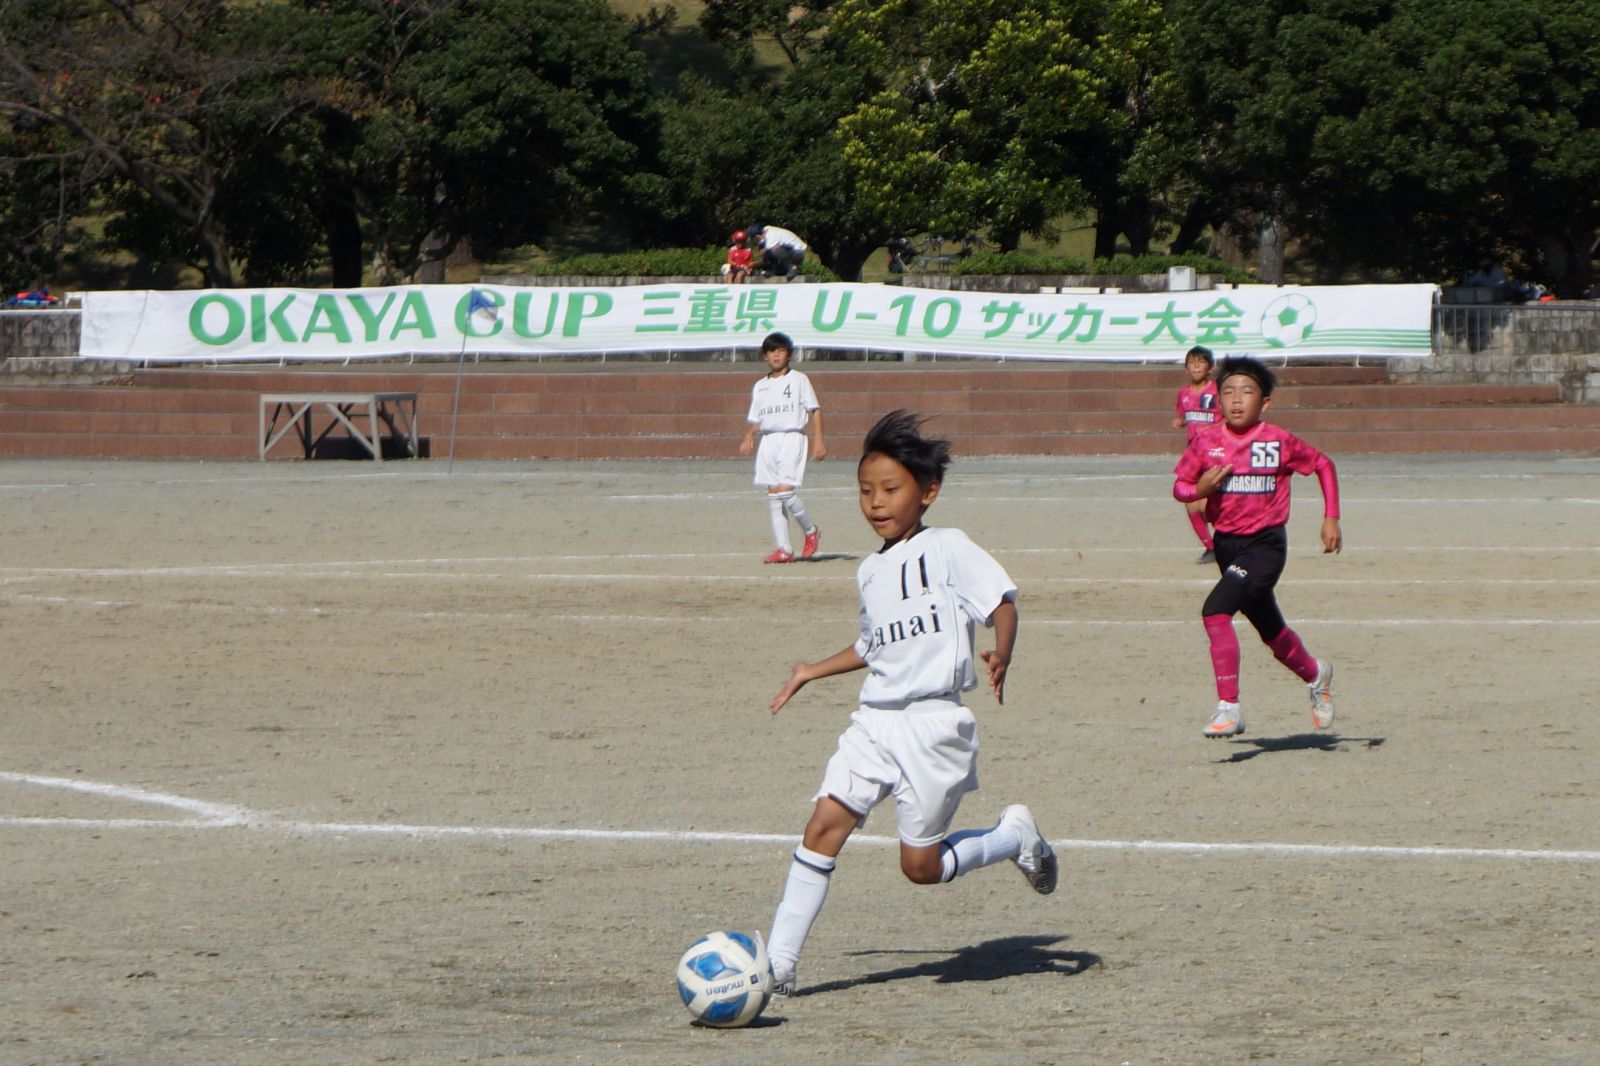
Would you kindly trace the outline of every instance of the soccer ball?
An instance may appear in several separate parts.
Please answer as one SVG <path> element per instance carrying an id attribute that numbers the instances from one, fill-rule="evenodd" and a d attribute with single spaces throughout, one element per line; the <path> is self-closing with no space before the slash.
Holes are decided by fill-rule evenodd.
<path id="1" fill-rule="evenodd" d="M 1316 305 L 1304 294 L 1290 293 L 1277 298 L 1268 305 L 1262 315 L 1260 326 L 1262 337 L 1268 345 L 1275 348 L 1292 347 L 1304 341 L 1311 335 L 1316 318 Z"/>
<path id="2" fill-rule="evenodd" d="M 739 932 L 713 932 L 699 938 L 684 953 L 677 966 L 677 984 L 680 997 L 691 1014 L 702 1024 L 720 1028 L 734 1028 L 748 1025 L 763 1011 L 772 993 L 772 977 L 766 949 L 761 940 Z"/>

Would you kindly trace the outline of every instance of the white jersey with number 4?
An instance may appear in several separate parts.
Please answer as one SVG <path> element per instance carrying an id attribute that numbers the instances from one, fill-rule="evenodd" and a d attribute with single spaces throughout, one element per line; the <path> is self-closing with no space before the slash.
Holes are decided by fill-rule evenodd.
<path id="1" fill-rule="evenodd" d="M 933 698 L 955 699 L 977 685 L 974 644 L 975 624 L 989 625 L 994 609 L 1015 598 L 1016 587 L 1000 564 L 958 528 L 929 528 L 865 559 L 858 569 L 861 631 L 854 650 L 866 661 L 869 671 L 859 696 L 862 704 L 879 707 L 902 707 L 911 702 Z"/>
<path id="2" fill-rule="evenodd" d="M 801 372 L 790 370 L 779 377 L 766 376 L 759 379 L 754 386 L 747 421 L 756 424 L 761 433 L 802 432 L 809 422 L 810 412 L 819 409 L 820 405 L 808 378 Z"/>

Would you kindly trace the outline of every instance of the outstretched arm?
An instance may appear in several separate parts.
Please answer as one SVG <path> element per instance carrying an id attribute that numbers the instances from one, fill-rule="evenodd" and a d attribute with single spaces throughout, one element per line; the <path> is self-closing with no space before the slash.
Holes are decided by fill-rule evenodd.
<path id="1" fill-rule="evenodd" d="M 853 644 L 819 662 L 793 665 L 789 679 L 770 704 L 769 711 L 775 715 L 804 685 L 814 680 L 864 668 L 866 664 Z"/>
<path id="2" fill-rule="evenodd" d="M 1315 469 L 1324 499 L 1324 517 L 1321 528 L 1321 538 L 1325 553 L 1339 553 L 1342 549 L 1342 535 L 1339 518 L 1340 514 L 1338 481 L 1335 463 L 1324 455 Z"/>
<path id="3" fill-rule="evenodd" d="M 1004 683 L 1012 657 L 1018 629 L 1019 615 L 1014 601 L 1007 600 L 995 609 L 990 619 L 996 635 L 996 645 L 994 649 L 980 652 L 980 657 L 987 666 L 989 682 L 998 703 L 1003 704 Z"/>

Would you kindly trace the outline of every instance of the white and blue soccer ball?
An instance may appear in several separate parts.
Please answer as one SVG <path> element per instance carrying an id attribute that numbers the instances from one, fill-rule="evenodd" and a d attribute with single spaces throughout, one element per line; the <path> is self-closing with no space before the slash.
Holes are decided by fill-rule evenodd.
<path id="1" fill-rule="evenodd" d="M 742 1027 L 755 1020 L 770 1000 L 773 983 L 768 955 L 761 939 L 738 932 L 713 932 L 699 938 L 684 953 L 677 966 L 677 984 L 680 997 L 693 1017 L 704 1025 L 722 1028 Z"/>
<path id="2" fill-rule="evenodd" d="M 1302 293 L 1289 293 L 1275 299 L 1264 310 L 1260 323 L 1261 336 L 1269 346 L 1276 348 L 1287 348 L 1300 344 L 1311 335 L 1316 321 L 1316 305 Z"/>

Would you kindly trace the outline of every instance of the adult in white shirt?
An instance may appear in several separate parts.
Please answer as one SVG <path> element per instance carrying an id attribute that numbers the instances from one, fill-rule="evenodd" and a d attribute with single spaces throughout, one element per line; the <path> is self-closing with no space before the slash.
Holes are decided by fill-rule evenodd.
<path id="1" fill-rule="evenodd" d="M 808 248 L 807 244 L 794 232 L 779 226 L 768 225 L 754 227 L 749 232 L 751 239 L 761 241 L 762 255 L 760 269 L 768 275 L 782 274 L 789 279 L 794 278 Z"/>

